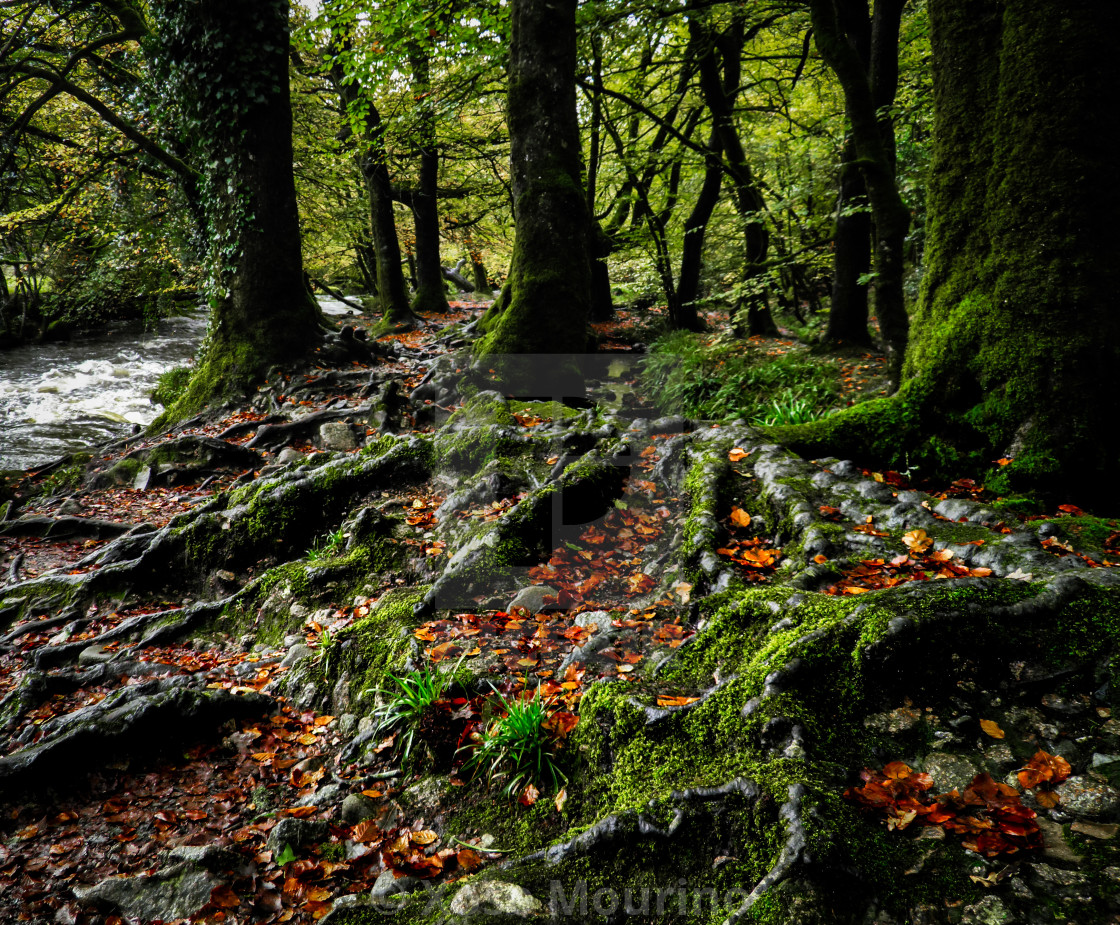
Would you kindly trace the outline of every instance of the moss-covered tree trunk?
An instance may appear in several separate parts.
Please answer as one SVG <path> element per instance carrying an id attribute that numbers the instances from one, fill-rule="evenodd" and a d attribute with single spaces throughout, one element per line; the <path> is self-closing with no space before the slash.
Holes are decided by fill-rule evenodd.
<path id="1" fill-rule="evenodd" d="M 515 241 L 510 273 L 502 296 L 481 320 L 486 335 L 478 347 L 482 353 L 581 353 L 586 346 L 590 299 L 589 224 L 580 175 L 581 146 L 575 103 L 576 34 L 574 0 L 513 0 L 509 82 L 507 105 L 511 142 L 511 169 L 515 217 Z"/>
<path id="2" fill-rule="evenodd" d="M 419 164 L 418 183 L 411 197 L 416 241 L 416 286 L 411 305 L 413 311 L 445 313 L 449 311 L 440 259 L 440 239 L 438 201 L 438 181 L 440 157 L 437 145 L 435 118 L 431 108 L 430 61 L 426 51 L 416 50 L 409 56 L 413 75 L 413 92 L 421 108 L 417 138 L 417 151 Z"/>
<path id="3" fill-rule="evenodd" d="M 963 3 L 940 0 L 931 4 L 938 140 L 931 177 L 931 220 L 923 298 L 915 323 L 905 372 L 953 400 L 984 445 L 1015 458 L 1007 473 L 1012 484 L 1062 484 L 1076 491 L 1095 485 L 1101 493 L 1119 498 L 1120 435 L 1115 425 L 1115 402 L 1108 396 L 1120 363 L 1120 313 L 1115 309 L 1120 280 L 1120 180 L 1110 139 L 1120 136 L 1120 76 L 1111 42 L 1120 23 L 1118 6 L 1085 0 L 1013 0 Z"/>
<path id="4" fill-rule="evenodd" d="M 193 121 L 183 127 L 206 153 L 207 173 L 202 183 L 213 271 L 221 283 L 212 295 L 209 332 L 186 394 L 164 418 L 185 415 L 214 399 L 240 391 L 260 378 L 268 368 L 304 354 L 320 339 L 324 319 L 304 280 L 293 168 L 292 123 L 288 76 L 289 25 L 287 0 L 203 0 L 186 5 L 182 0 L 169 0 L 158 7 L 159 39 L 169 84 Z M 217 44 L 214 36 L 237 37 Z"/>
<path id="5" fill-rule="evenodd" d="M 1120 441 L 1111 394 L 1120 359 L 1120 316 L 1115 307 L 1120 281 L 1120 181 L 1110 140 L 1120 134 L 1120 74 L 1111 45 L 1120 23 L 1120 8 L 1087 0 L 934 0 L 930 5 L 935 69 L 936 143 L 931 173 L 926 275 L 906 357 L 904 386 L 897 397 L 867 404 L 790 435 L 790 445 L 814 454 L 824 450 L 920 464 L 926 469 L 989 469 L 989 486 L 1002 490 L 1035 490 L 1120 505 Z M 1012 460 L 992 469 L 992 460 Z"/>

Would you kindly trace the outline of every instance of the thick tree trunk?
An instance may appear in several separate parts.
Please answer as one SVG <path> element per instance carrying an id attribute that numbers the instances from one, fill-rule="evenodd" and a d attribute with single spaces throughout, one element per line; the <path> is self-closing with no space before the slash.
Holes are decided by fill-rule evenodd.
<path id="1" fill-rule="evenodd" d="M 1041 485 L 1120 496 L 1116 475 L 1120 446 L 1113 401 L 1107 397 L 1120 362 L 1120 314 L 1114 308 L 1120 281 L 1120 183 L 1108 139 L 1120 135 L 1117 100 L 1120 82 L 1110 42 L 1120 26 L 1118 7 L 1086 0 L 1013 0 L 963 4 L 939 0 L 931 5 L 935 57 L 936 147 L 931 176 L 927 274 L 905 372 L 951 398 L 985 446 L 1015 459 L 1004 472 L 1011 487 Z"/>
<path id="2" fill-rule="evenodd" d="M 580 178 L 580 138 L 576 114 L 574 77 L 576 64 L 575 0 L 513 0 L 509 84 L 507 108 L 511 139 L 511 169 L 515 217 L 515 241 L 510 273 L 503 296 L 484 317 L 481 325 L 487 333 L 479 348 L 484 353 L 582 353 L 586 346 L 590 299 L 589 223 Z"/>
<path id="3" fill-rule="evenodd" d="M 219 69 L 223 85 L 238 90 L 242 96 L 220 110 L 227 122 L 209 127 L 224 134 L 213 143 L 229 157 L 212 159 L 217 171 L 231 163 L 231 174 L 210 176 L 209 188 L 216 191 L 210 206 L 211 241 L 225 265 L 225 296 L 213 300 L 209 333 L 184 400 L 171 413 L 184 413 L 217 397 L 237 392 L 258 379 L 270 367 L 304 354 L 319 340 L 324 319 L 304 282 L 299 225 L 293 172 L 292 125 L 288 77 L 288 0 L 202 0 L 194 14 L 212 31 L 231 36 L 252 36 L 252 59 L 220 54 L 203 61 L 193 57 L 203 52 L 199 42 L 177 46 L 186 59 L 176 63 L 189 70 L 205 66 Z"/>
<path id="4" fill-rule="evenodd" d="M 418 183 L 411 198 L 416 240 L 416 286 L 411 306 L 414 312 L 449 312 L 440 259 L 440 236 L 438 206 L 438 179 L 440 158 L 436 142 L 436 132 L 434 115 L 430 107 L 430 63 L 426 54 L 419 53 L 409 56 L 413 74 L 413 91 L 423 109 L 420 116 L 419 134 L 419 170 Z"/>
<path id="5" fill-rule="evenodd" d="M 1011 461 L 989 470 L 988 487 L 999 491 L 1038 490 L 1069 500 L 1101 503 L 1113 514 L 1120 505 L 1120 439 L 1110 392 L 1120 361 L 1120 316 L 1114 305 L 1120 282 L 1120 183 L 1111 148 L 1101 140 L 1120 135 L 1120 78 L 1110 44 L 1120 25 L 1120 9 L 1088 0 L 935 0 L 930 5 L 934 55 L 935 149 L 930 177 L 927 270 L 906 359 L 904 388 L 893 399 L 871 402 L 792 435 L 791 444 L 804 451 L 875 455 L 879 464 L 909 460 L 926 471 L 983 472 L 997 458 Z"/>

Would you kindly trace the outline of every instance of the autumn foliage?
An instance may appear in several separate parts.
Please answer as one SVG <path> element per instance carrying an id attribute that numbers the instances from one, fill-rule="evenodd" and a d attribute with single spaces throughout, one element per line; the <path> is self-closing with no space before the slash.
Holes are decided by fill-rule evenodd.
<path id="1" fill-rule="evenodd" d="M 1022 803 L 1020 792 L 1012 786 L 997 781 L 986 772 L 976 775 L 962 793 L 954 789 L 945 794 L 932 795 L 933 783 L 929 774 L 914 771 L 902 761 L 888 763 L 881 771 L 866 769 L 860 775 L 863 784 L 845 791 L 844 796 L 865 813 L 882 818 L 890 830 L 901 830 L 913 826 L 938 826 L 946 831 L 963 836 L 962 846 L 987 858 L 1041 848 L 1044 840 L 1034 811 Z M 1041 806 L 1056 806 L 1060 799 L 1052 788 L 1067 778 L 1071 769 L 1065 759 L 1039 750 L 1018 774 L 1019 783 L 1027 790 L 1038 789 L 1036 797 Z"/>

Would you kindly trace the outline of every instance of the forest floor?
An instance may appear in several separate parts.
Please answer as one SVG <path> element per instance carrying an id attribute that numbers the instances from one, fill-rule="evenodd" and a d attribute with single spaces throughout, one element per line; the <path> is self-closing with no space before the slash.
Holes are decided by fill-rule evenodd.
<path id="1" fill-rule="evenodd" d="M 630 914 L 635 921 L 1120 922 L 1120 725 L 1111 716 L 1120 526 L 1072 507 L 1017 509 L 967 479 L 931 485 L 843 460 L 799 461 L 751 428 L 661 416 L 642 389 L 632 349 L 651 335 L 635 314 L 598 327 L 606 367 L 591 376 L 591 409 L 502 396 L 461 353 L 481 304 L 453 303 L 453 312 L 374 343 L 353 335 L 371 322 L 360 315 L 306 368 L 264 385 L 246 405 L 215 410 L 157 437 L 137 437 L 32 474 L 18 488 L 21 504 L 0 527 L 0 717 L 7 736 L 0 768 L 0 920 L 61 923 L 393 921 L 457 921 L 481 910 L 511 920 L 565 912 L 535 864 L 596 884 L 578 859 L 608 851 L 598 867 L 648 886 L 671 869 L 725 899 Z M 498 776 L 490 790 L 464 761 L 512 705 L 545 704 L 548 760 L 565 778 Z M 426 665 L 455 679 L 406 754 L 406 729 L 371 722 L 375 689 Z M 843 404 L 882 392 L 882 357 L 858 353 L 834 362 Z M 680 829 L 693 861 L 668 868 L 657 847 L 631 857 L 613 841 L 670 845 Z M 791 337 L 748 343 L 769 357 L 806 350 Z"/>

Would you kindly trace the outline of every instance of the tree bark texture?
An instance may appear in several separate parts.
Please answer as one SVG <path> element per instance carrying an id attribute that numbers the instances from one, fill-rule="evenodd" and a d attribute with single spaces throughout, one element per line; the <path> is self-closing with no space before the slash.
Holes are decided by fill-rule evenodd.
<path id="1" fill-rule="evenodd" d="M 227 296 L 213 302 L 209 335 L 191 390 L 196 401 L 247 383 L 272 366 L 305 353 L 319 338 L 323 317 L 304 282 L 299 225 L 293 172 L 292 123 L 288 76 L 289 25 L 287 0 L 203 0 L 193 15 L 204 18 L 230 36 L 249 36 L 253 45 L 254 93 L 246 87 L 235 117 L 237 124 L 220 126 L 221 133 L 242 140 L 234 153 L 230 182 L 214 183 L 215 188 L 231 190 L 228 198 L 211 205 L 211 227 L 233 237 L 234 254 L 226 272 Z M 224 78 L 234 86 L 238 67 L 247 67 L 243 56 L 234 60 Z M 206 62 L 188 61 L 186 67 L 206 66 L 221 68 L 228 62 L 220 55 Z"/>
<path id="2" fill-rule="evenodd" d="M 515 241 L 510 273 L 503 296 L 481 322 L 487 334 L 480 348 L 484 353 L 580 353 L 586 346 L 590 301 L 589 221 L 580 176 L 581 148 L 575 101 L 576 33 L 575 22 L 576 0 L 513 0 L 507 116 L 511 134 L 511 169 L 515 219 Z"/>
<path id="3" fill-rule="evenodd" d="M 438 206 L 438 181 L 440 157 L 437 145 L 434 114 L 430 107 L 430 62 L 425 52 L 416 52 L 410 56 L 413 78 L 413 89 L 421 109 L 418 130 L 418 182 L 412 197 L 411 207 L 413 212 L 416 242 L 416 287 L 411 306 L 414 311 L 445 313 L 449 311 L 440 260 L 440 236 Z"/>
<path id="4" fill-rule="evenodd" d="M 936 143 L 929 196 L 931 219 L 926 273 L 905 375 L 944 396 L 971 432 L 960 435 L 1015 461 L 1004 470 L 1011 487 L 1067 485 L 1116 497 L 1120 441 L 1109 391 L 1120 363 L 1120 315 L 1114 306 L 1120 281 L 1120 183 L 1109 139 L 1120 136 L 1120 74 L 1110 42 L 1120 24 L 1118 7 L 1086 0 L 934 1 L 930 6 L 935 58 Z"/>
<path id="5" fill-rule="evenodd" d="M 906 357 L 903 388 L 893 398 L 870 402 L 790 434 L 789 444 L 802 452 L 875 456 L 877 464 L 916 464 L 926 473 L 970 470 L 987 476 L 987 487 L 1000 492 L 1036 491 L 1083 503 L 1098 503 L 1111 514 L 1120 507 L 1120 439 L 1111 392 L 1120 357 L 1120 315 L 1114 306 L 1120 281 L 1120 181 L 1108 139 L 1120 136 L 1120 73 L 1110 44 L 1120 25 L 1120 11 L 1114 5 L 1082 0 L 934 0 L 929 4 L 934 55 L 935 147 L 931 173 L 925 278 Z"/>
<path id="6" fill-rule="evenodd" d="M 860 55 L 859 42 L 850 41 L 842 24 L 861 14 L 850 7 L 859 6 L 866 17 L 866 6 L 858 0 L 811 0 L 811 19 L 818 49 L 839 80 L 845 96 L 845 106 L 851 127 L 851 137 L 870 200 L 875 233 L 875 309 L 888 357 L 888 372 L 893 390 L 900 384 L 909 326 L 903 291 L 904 245 L 911 218 L 898 190 L 895 173 L 893 133 L 880 117 L 880 108 L 893 100 L 898 65 L 880 64 L 878 70 Z M 904 0 L 877 0 L 871 43 L 881 49 L 887 45 L 892 21 L 897 35 L 897 21 Z M 873 74 L 881 83 L 875 88 Z"/>

